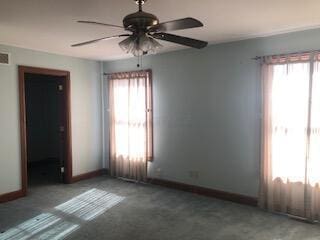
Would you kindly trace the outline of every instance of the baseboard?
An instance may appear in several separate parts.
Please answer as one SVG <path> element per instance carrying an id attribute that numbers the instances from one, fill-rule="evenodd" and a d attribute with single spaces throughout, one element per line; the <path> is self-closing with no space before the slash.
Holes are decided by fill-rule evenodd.
<path id="1" fill-rule="evenodd" d="M 108 173 L 107 169 L 100 169 L 95 171 L 94 171 L 78 175 L 72 177 L 72 179 L 71 183 L 73 183 L 88 179 L 96 177 L 103 175 L 106 175 Z"/>
<path id="2" fill-rule="evenodd" d="M 148 178 L 149 183 L 166 187 L 184 191 L 215 198 L 253 206 L 257 206 L 257 202 L 258 202 L 257 198 L 244 195 L 217 190 L 196 186 L 167 180 L 152 178 Z M 107 168 L 98 170 L 82 174 L 72 177 L 72 183 L 78 182 L 84 180 L 108 174 Z M 0 195 L 0 203 L 2 203 L 10 201 L 26 196 L 26 193 L 21 190 L 20 190 Z"/>
<path id="3" fill-rule="evenodd" d="M 234 193 L 226 192 L 224 191 L 211 189 L 192 185 L 182 183 L 171 181 L 161 179 L 149 178 L 148 177 L 148 182 L 152 184 L 158 185 L 166 187 L 180 190 L 194 193 L 206 196 L 220 199 L 234 202 L 248 205 L 253 206 L 257 206 L 257 202 L 258 202 L 257 198 L 243 195 Z"/>
<path id="4" fill-rule="evenodd" d="M 19 190 L 17 191 L 11 192 L 3 194 L 0 195 L 0 203 L 2 203 L 18 199 L 19 198 L 26 196 L 25 192 L 23 190 Z"/>

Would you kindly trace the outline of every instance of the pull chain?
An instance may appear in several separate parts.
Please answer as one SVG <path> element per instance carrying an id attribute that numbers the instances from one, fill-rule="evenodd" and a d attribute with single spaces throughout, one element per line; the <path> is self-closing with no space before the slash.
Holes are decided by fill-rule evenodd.
<path id="1" fill-rule="evenodd" d="M 138 60 L 137 63 L 137 68 L 141 68 L 142 66 L 142 55 L 140 56 L 138 56 L 137 59 Z"/>

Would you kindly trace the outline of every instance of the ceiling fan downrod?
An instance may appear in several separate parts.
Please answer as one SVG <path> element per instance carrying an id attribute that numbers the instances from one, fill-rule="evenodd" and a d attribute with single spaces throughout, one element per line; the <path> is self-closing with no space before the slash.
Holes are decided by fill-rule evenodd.
<path id="1" fill-rule="evenodd" d="M 143 11 L 142 10 L 142 5 L 148 0 L 134 0 L 139 7 L 139 12 Z"/>

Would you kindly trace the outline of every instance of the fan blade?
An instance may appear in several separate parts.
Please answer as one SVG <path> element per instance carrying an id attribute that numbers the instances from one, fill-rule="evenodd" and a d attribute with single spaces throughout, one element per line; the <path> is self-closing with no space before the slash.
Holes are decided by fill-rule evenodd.
<path id="1" fill-rule="evenodd" d="M 149 30 L 149 32 L 162 32 L 187 29 L 201 27 L 204 25 L 198 20 L 193 18 L 188 17 L 190 18 L 186 18 L 175 20 L 162 23 L 160 23 L 151 27 Z"/>
<path id="2" fill-rule="evenodd" d="M 79 23 L 92 24 L 106 26 L 111 27 L 115 27 L 119 28 L 124 29 L 124 27 L 116 25 L 103 23 L 92 21 L 84 21 L 80 20 L 82 21 L 76 21 Z"/>
<path id="3" fill-rule="evenodd" d="M 199 49 L 206 47 L 208 44 L 207 42 L 199 40 L 189 38 L 171 34 L 165 33 L 155 33 L 151 35 L 151 36 L 157 39 L 175 43 L 191 47 Z"/>
<path id="4" fill-rule="evenodd" d="M 71 45 L 72 47 L 76 47 L 85 45 L 94 43 L 100 41 L 108 39 L 108 40 L 111 39 L 121 37 L 131 36 L 128 34 L 123 34 L 121 35 L 112 36 L 108 37 L 105 37 L 97 39 L 84 42 L 76 44 Z"/>

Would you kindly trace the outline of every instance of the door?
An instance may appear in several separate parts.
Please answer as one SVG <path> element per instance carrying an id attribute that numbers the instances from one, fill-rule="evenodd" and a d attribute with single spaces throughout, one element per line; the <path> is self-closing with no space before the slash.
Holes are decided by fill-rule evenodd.
<path id="1" fill-rule="evenodd" d="M 58 161 L 59 175 L 59 179 L 65 183 L 72 183 L 72 158 L 71 137 L 70 82 L 70 73 L 66 71 L 38 68 L 33 67 L 19 66 L 19 84 L 20 106 L 20 127 L 21 149 L 21 178 L 23 195 L 26 195 L 27 191 L 28 173 L 28 160 L 33 157 L 28 142 L 31 141 L 29 134 L 32 134 L 29 128 L 32 127 L 31 116 L 28 117 L 28 94 L 26 90 L 28 86 L 28 80 L 35 76 L 39 77 L 38 81 L 46 82 L 46 86 L 39 90 L 38 94 L 44 96 L 38 100 L 34 100 L 35 104 L 41 105 L 41 101 L 46 102 L 47 106 L 56 106 L 51 111 L 51 115 L 47 116 L 45 120 L 44 116 L 38 123 L 36 131 L 40 132 L 41 121 L 43 123 L 50 124 L 50 130 L 46 134 L 52 136 L 44 141 L 47 143 L 47 148 L 41 150 L 42 157 L 57 157 Z M 39 139 L 34 141 L 42 143 Z"/>
<path id="2" fill-rule="evenodd" d="M 64 89 L 64 79 L 61 77 L 38 74 L 31 74 L 27 73 L 25 76 L 26 81 L 25 90 L 27 133 L 27 158 L 29 173 L 29 178 L 32 184 L 40 184 L 54 182 L 61 182 L 65 179 L 63 178 L 65 159 L 65 107 L 64 100 L 65 102 Z"/>

